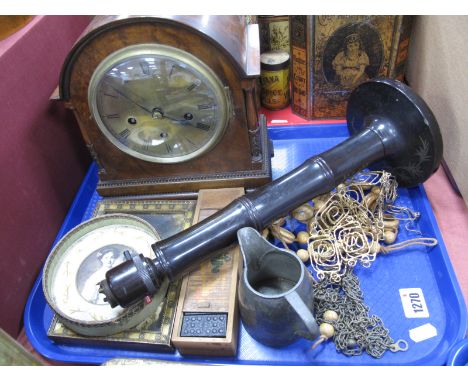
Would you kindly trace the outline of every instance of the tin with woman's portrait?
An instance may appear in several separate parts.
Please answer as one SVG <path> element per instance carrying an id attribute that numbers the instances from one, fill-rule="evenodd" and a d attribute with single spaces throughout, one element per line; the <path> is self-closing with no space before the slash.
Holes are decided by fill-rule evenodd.
<path id="1" fill-rule="evenodd" d="M 383 44 L 378 31 L 374 26 L 368 23 L 352 23 L 337 29 L 330 37 L 327 41 L 323 53 L 323 75 L 326 81 L 346 91 L 352 89 L 368 79 L 378 75 L 383 62 Z"/>

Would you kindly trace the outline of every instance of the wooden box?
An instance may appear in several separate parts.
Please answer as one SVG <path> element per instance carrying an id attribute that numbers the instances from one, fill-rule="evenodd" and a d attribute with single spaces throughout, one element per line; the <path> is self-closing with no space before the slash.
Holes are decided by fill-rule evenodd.
<path id="1" fill-rule="evenodd" d="M 290 16 L 290 36 L 292 76 L 292 112 L 306 119 L 333 118 L 345 118 L 347 98 L 352 90 L 358 85 L 368 79 L 381 76 L 395 78 L 399 80 L 403 79 L 409 44 L 412 20 L 413 16 Z"/>
<path id="2" fill-rule="evenodd" d="M 172 335 L 172 344 L 183 355 L 191 354 L 223 356 L 234 356 L 237 351 L 237 347 L 239 324 L 239 316 L 237 304 L 237 291 L 239 275 L 242 268 L 242 259 L 238 245 L 234 244 L 217 252 L 215 256 L 204 262 L 183 278 Z M 194 224 L 204 219 L 223 208 L 231 202 L 244 194 L 244 188 L 226 188 L 224 189 L 208 189 L 200 190 L 194 216 Z M 215 324 L 218 329 L 224 326 L 223 335 L 208 335 L 206 329 L 199 334 L 188 334 L 184 327 L 189 325 L 189 320 L 200 319 L 204 316 L 209 316 L 214 320 L 221 319 Z M 190 324 L 196 326 L 196 323 Z"/>

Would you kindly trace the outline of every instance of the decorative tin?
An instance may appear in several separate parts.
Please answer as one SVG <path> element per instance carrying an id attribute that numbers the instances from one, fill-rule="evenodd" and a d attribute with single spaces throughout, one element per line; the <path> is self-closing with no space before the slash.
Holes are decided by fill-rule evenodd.
<path id="1" fill-rule="evenodd" d="M 282 109 L 289 105 L 290 96 L 289 91 L 289 65 L 290 61 L 288 53 L 279 51 L 272 51 L 270 52 L 266 52 L 261 55 L 261 102 L 263 106 L 269 109 L 274 110 Z"/>
<path id="2" fill-rule="evenodd" d="M 307 119 L 332 118 L 344 119 L 348 97 L 352 90 L 362 82 L 375 77 L 388 77 L 402 80 L 408 51 L 412 20 L 412 16 L 335 16 L 328 15 L 324 16 L 290 16 L 291 52 L 291 100 L 293 113 Z"/>
<path id="3" fill-rule="evenodd" d="M 104 279 L 106 271 L 125 261 L 124 251 L 128 251 L 130 256 L 141 255 L 155 257 L 150 245 L 161 239 L 155 229 L 142 219 L 127 214 L 112 214 L 91 219 L 82 223 L 67 233 L 54 247 L 45 264 L 43 276 L 43 289 L 47 302 L 65 325 L 77 333 L 87 336 L 107 336 L 134 327 L 156 311 L 161 300 L 166 294 L 168 283 L 154 296 L 151 303 L 141 302 L 124 309 L 120 307 L 113 309 L 103 300 L 104 296 L 99 291 L 98 283 Z"/>
<path id="4" fill-rule="evenodd" d="M 277 50 L 289 53 L 290 49 L 289 16 L 258 16 L 258 20 L 260 36 L 260 49 L 261 53 L 268 51 L 275 51 Z"/>
<path id="5" fill-rule="evenodd" d="M 176 280 L 169 284 L 166 296 L 162 300 L 155 312 L 135 327 L 109 336 L 92 337 L 79 335 L 64 325 L 59 316 L 55 314 L 47 334 L 55 342 L 70 344 L 78 344 L 86 346 L 93 344 L 118 348 L 158 351 L 174 351 L 171 342 L 175 313 L 180 290 L 181 280 Z M 99 216 L 118 213 L 123 213 L 136 216 L 146 221 L 154 227 L 162 239 L 169 237 L 191 226 L 193 218 L 196 202 L 195 200 L 144 200 L 138 198 L 117 198 L 103 199 L 97 202 L 93 216 Z"/>

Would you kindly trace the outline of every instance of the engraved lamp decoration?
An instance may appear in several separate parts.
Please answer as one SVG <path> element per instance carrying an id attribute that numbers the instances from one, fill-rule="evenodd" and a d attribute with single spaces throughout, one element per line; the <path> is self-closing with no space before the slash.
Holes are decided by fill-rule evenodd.
<path id="1" fill-rule="evenodd" d="M 60 98 L 74 111 L 84 139 L 99 168 L 98 192 L 103 195 L 191 192 L 204 188 L 231 187 L 255 187 L 265 184 L 271 179 L 270 154 L 264 118 L 258 114 L 257 78 L 260 74 L 258 25 L 248 25 L 243 16 L 206 16 L 116 17 L 96 17 L 68 56 L 63 66 L 60 81 Z"/>

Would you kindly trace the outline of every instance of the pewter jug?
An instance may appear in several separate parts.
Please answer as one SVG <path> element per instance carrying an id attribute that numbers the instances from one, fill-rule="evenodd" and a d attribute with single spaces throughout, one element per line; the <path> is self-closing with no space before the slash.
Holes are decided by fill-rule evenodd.
<path id="1" fill-rule="evenodd" d="M 263 238 L 255 229 L 247 227 L 238 230 L 237 235 L 244 263 L 244 268 L 240 280 L 238 296 L 241 318 L 245 328 L 250 335 L 259 342 L 267 346 L 278 347 L 289 345 L 302 337 L 312 340 L 319 336 L 319 328 L 314 317 L 313 310 L 314 296 L 313 281 L 311 276 L 298 256 L 293 252 L 276 247 Z"/>

